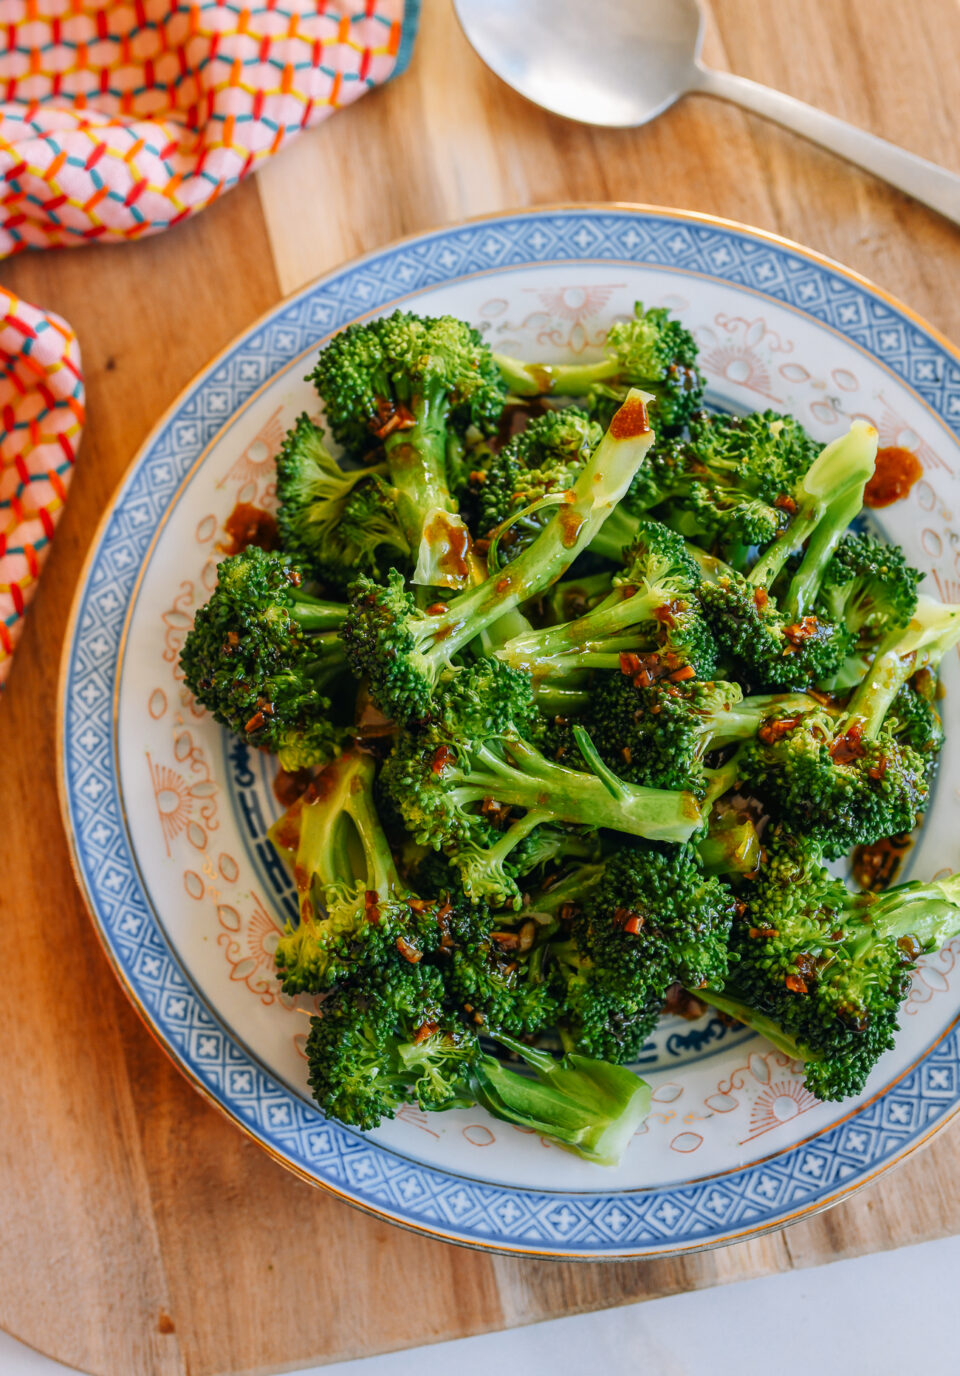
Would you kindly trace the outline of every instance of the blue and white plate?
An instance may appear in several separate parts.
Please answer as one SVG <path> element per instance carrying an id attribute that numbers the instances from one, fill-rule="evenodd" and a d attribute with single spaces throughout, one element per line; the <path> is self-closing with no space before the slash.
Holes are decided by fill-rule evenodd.
<path id="1" fill-rule="evenodd" d="M 878 426 L 882 443 L 915 451 L 925 472 L 907 498 L 880 513 L 880 525 L 928 575 L 927 590 L 959 602 L 960 359 L 956 350 L 902 305 L 845 269 L 772 235 L 686 213 L 627 207 L 572 207 L 506 215 L 416 237 L 343 267 L 278 306 L 196 378 L 157 427 L 134 463 L 100 528 L 77 594 L 62 670 L 60 770 L 65 821 L 80 884 L 118 976 L 142 1015 L 199 1089 L 291 1170 L 369 1211 L 437 1237 L 505 1251 L 571 1258 L 636 1257 L 712 1246 L 778 1227 L 838 1200 L 923 1143 L 958 1109 L 958 942 L 923 963 L 906 1006 L 900 1043 L 882 1060 L 860 1100 L 823 1106 L 805 1092 L 798 1066 L 758 1037 L 711 1019 L 666 1019 L 641 1063 L 653 1089 L 653 1112 L 617 1170 L 595 1167 L 475 1109 L 428 1116 L 411 1108 L 373 1134 L 362 1134 L 325 1120 L 308 1097 L 303 1050 L 307 1004 L 281 995 L 272 973 L 272 953 L 285 916 L 295 911 L 289 884 L 264 835 L 277 811 L 270 760 L 231 740 L 198 708 L 182 683 L 177 657 L 194 613 L 213 587 L 227 518 L 239 501 L 269 508 L 273 495 L 273 454 L 299 411 L 319 409 L 305 375 L 321 342 L 351 321 L 395 308 L 454 313 L 473 322 L 497 348 L 535 360 L 591 357 L 610 323 L 639 301 L 676 310 L 699 340 L 711 403 L 737 411 L 771 407 L 792 412 L 825 442 L 862 416 Z M 956 862 L 960 747 L 956 657 L 945 670 L 948 739 L 936 798 L 908 867 L 921 876 L 950 868 Z"/>

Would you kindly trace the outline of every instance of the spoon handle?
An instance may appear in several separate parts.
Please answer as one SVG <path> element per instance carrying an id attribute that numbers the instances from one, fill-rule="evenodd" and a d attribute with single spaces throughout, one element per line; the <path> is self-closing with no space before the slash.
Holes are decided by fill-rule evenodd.
<path id="1" fill-rule="evenodd" d="M 935 210 L 953 222 L 960 224 L 960 176 L 925 159 L 788 95 L 734 74 L 698 66 L 699 79 L 694 89 L 699 92 L 734 102 L 781 125 L 865 169 Z"/>

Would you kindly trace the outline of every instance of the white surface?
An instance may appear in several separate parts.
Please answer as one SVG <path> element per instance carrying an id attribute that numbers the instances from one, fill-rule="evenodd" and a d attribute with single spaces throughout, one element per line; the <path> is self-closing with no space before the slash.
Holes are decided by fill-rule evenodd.
<path id="1" fill-rule="evenodd" d="M 960 1309 L 956 1302 L 956 1277 L 960 1271 L 960 1236 L 909 1248 L 538 1325 L 359 1361 L 302 1370 L 299 1376 L 489 1376 L 492 1371 L 542 1376 L 601 1371 L 607 1376 L 735 1376 L 774 1370 L 781 1376 L 868 1376 L 957 1376 L 960 1341 Z M 69 1369 L 34 1353 L 0 1331 L 0 1376 L 54 1376 Z"/>

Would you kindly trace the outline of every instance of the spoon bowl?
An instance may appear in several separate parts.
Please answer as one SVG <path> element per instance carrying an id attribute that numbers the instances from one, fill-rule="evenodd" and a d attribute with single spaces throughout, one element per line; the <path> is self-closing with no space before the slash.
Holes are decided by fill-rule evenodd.
<path id="1" fill-rule="evenodd" d="M 697 66 L 703 34 L 703 18 L 697 0 L 632 0 L 592 0 L 589 6 L 557 0 L 454 0 L 454 7 L 468 39 L 488 68 L 521 95 L 558 115 L 602 127 L 640 126 L 660 114 L 697 83 Z"/>

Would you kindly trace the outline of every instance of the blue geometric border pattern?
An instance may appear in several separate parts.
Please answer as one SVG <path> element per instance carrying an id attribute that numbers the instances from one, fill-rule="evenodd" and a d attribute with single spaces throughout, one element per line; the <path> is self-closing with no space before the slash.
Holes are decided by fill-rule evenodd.
<path id="1" fill-rule="evenodd" d="M 241 339 L 197 381 L 149 441 L 118 495 L 79 593 L 63 688 L 63 782 L 76 860 L 92 911 L 119 972 L 160 1037 L 202 1088 L 271 1150 L 303 1173 L 359 1204 L 420 1230 L 487 1247 L 563 1256 L 622 1256 L 698 1247 L 775 1226 L 848 1190 L 909 1149 L 956 1109 L 960 1095 L 960 1033 L 955 1027 L 910 1074 L 879 1099 L 830 1132 L 773 1160 L 706 1182 L 637 1192 L 563 1194 L 487 1185 L 410 1162 L 328 1122 L 249 1058 L 186 980 L 151 911 L 139 882 L 121 814 L 112 733 L 112 703 L 121 630 L 138 572 L 158 524 L 185 474 L 235 410 L 283 366 L 331 331 L 406 294 L 480 272 L 560 261 L 601 260 L 669 266 L 735 283 L 807 312 L 875 355 L 908 383 L 952 429 L 960 433 L 960 363 L 936 338 L 869 288 L 797 250 L 739 228 L 659 212 L 582 209 L 522 213 L 429 234 L 367 257 L 305 289 Z"/>

